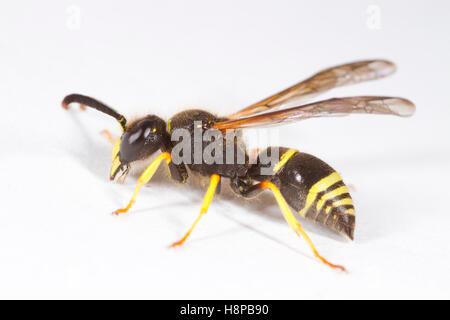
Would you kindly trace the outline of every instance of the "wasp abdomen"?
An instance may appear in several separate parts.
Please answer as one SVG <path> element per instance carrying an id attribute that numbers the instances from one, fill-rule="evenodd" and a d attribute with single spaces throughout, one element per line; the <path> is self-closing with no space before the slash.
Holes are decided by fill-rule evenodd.
<path id="1" fill-rule="evenodd" d="M 355 214 L 353 202 L 348 189 L 339 174 L 331 167 L 321 160 L 311 155 L 294 150 L 285 148 L 280 148 L 280 163 L 282 163 L 276 174 L 280 181 L 280 190 L 288 203 L 292 207 L 303 217 L 313 221 L 344 234 L 353 240 L 355 221 Z"/>

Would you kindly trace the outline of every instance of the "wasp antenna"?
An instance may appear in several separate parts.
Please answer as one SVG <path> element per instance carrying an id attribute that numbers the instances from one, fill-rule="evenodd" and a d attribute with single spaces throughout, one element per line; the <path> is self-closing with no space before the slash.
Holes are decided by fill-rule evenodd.
<path id="1" fill-rule="evenodd" d="M 86 107 L 90 107 L 95 109 L 108 115 L 109 115 L 117 120 L 121 126 L 123 131 L 124 129 L 125 131 L 127 122 L 126 118 L 113 109 L 101 102 L 93 98 L 86 96 L 78 94 L 70 94 L 65 97 L 62 102 L 62 107 L 67 110 L 70 104 L 74 102 L 78 103 Z"/>

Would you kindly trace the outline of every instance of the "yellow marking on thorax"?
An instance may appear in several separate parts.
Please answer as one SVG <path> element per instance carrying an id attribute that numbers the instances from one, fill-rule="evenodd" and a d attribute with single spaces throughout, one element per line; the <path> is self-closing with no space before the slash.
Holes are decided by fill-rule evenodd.
<path id="1" fill-rule="evenodd" d="M 345 198 L 336 201 L 331 204 L 332 205 L 327 206 L 326 211 L 327 215 L 330 212 L 333 207 L 338 207 L 342 205 L 353 205 L 353 202 L 351 198 Z"/>
<path id="2" fill-rule="evenodd" d="M 320 211 L 327 200 L 333 199 L 333 198 L 343 194 L 349 193 L 349 192 L 346 186 L 344 185 L 329 192 L 323 195 L 317 203 L 316 209 L 318 210 L 316 211 Z"/>
<path id="3" fill-rule="evenodd" d="M 302 210 L 299 211 L 299 214 L 304 217 L 305 217 L 307 212 L 311 206 L 314 202 L 318 193 L 325 191 L 334 184 L 343 180 L 337 172 L 333 172 L 328 176 L 320 180 L 316 183 L 310 188 L 306 199 L 305 206 Z"/>
<path id="4" fill-rule="evenodd" d="M 171 128 L 171 120 L 169 120 L 168 123 L 168 131 L 170 134 Z"/>
<path id="5" fill-rule="evenodd" d="M 274 166 L 273 171 L 274 172 L 276 173 L 277 172 L 281 169 L 294 154 L 298 152 L 298 150 L 294 149 L 290 149 L 284 153 L 281 157 L 279 162 Z"/>

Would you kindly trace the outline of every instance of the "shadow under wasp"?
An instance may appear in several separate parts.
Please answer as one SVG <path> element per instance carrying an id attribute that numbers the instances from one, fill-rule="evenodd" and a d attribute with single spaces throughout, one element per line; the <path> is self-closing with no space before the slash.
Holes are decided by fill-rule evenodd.
<path id="1" fill-rule="evenodd" d="M 253 198 L 266 189 L 272 192 L 285 219 L 296 234 L 304 238 L 317 258 L 327 265 L 338 269 L 345 270 L 343 266 L 333 264 L 319 254 L 309 237 L 303 230 L 291 209 L 295 210 L 301 217 L 314 221 L 328 228 L 341 233 L 353 240 L 355 224 L 355 208 L 348 189 L 341 177 L 334 169 L 320 159 L 292 148 L 278 147 L 268 147 L 256 155 L 256 161 L 249 161 L 250 157 L 241 136 L 233 136 L 232 141 L 223 142 L 223 152 L 227 153 L 226 145 L 231 144 L 244 150 L 245 161 L 228 163 L 207 163 L 203 160 L 199 163 L 174 163 L 171 153 L 174 147 L 170 133 L 177 129 L 184 129 L 194 136 L 194 123 L 201 122 L 201 131 L 214 129 L 224 131 L 278 124 L 318 117 L 339 116 L 356 113 L 365 114 L 385 114 L 406 117 L 414 114 L 415 106 L 410 101 L 402 98 L 379 96 L 361 96 L 329 99 L 271 112 L 271 110 L 293 102 L 304 101 L 333 88 L 380 78 L 390 75 L 395 71 L 395 65 L 391 62 L 383 60 L 367 60 L 336 66 L 322 71 L 299 83 L 228 116 L 220 117 L 203 110 L 185 110 L 173 116 L 167 122 L 155 115 L 147 115 L 132 122 L 128 123 L 125 117 L 103 103 L 90 97 L 78 94 L 72 94 L 65 97 L 61 105 L 67 110 L 71 102 L 79 103 L 83 108 L 90 107 L 109 115 L 118 121 L 123 132 L 122 136 L 114 142 L 110 179 L 113 180 L 120 171 L 125 178 L 133 162 L 146 159 L 158 151 L 162 152 L 141 174 L 131 199 L 126 207 L 115 211 L 116 214 L 128 212 L 134 203 L 141 187 L 150 180 L 161 163 L 165 161 L 172 179 L 181 183 L 186 182 L 191 171 L 210 178 L 210 182 L 201 206 L 200 213 L 185 235 L 171 246 L 178 246 L 183 244 L 201 218 L 205 214 L 222 179 L 228 179 L 232 191 L 238 195 L 247 198 Z M 276 149 L 278 156 L 274 164 L 261 160 Z M 271 170 L 271 175 L 261 174 L 262 169 Z M 209 142 L 203 141 L 204 147 Z"/>

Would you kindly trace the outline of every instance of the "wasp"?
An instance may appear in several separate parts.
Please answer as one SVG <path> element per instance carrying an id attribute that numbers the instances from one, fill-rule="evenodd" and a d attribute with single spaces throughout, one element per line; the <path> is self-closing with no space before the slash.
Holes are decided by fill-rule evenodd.
<path id="1" fill-rule="evenodd" d="M 415 110 L 414 104 L 406 99 L 396 97 L 376 96 L 363 96 L 336 98 L 305 104 L 306 100 L 333 88 L 385 77 L 393 73 L 396 68 L 393 63 L 385 60 L 367 60 L 337 66 L 326 69 L 286 89 L 230 115 L 220 117 L 206 111 L 196 109 L 182 111 L 166 121 L 155 115 L 147 115 L 129 123 L 125 117 L 105 104 L 93 98 L 78 94 L 70 94 L 63 99 L 62 106 L 68 110 L 70 103 L 79 103 L 82 108 L 89 107 L 109 115 L 117 120 L 123 132 L 120 138 L 114 142 L 110 179 L 114 180 L 119 172 L 126 177 L 133 162 L 146 159 L 157 152 L 161 152 L 142 173 L 137 180 L 137 185 L 126 207 L 116 210 L 115 214 L 128 212 L 133 205 L 142 186 L 148 183 L 162 162 L 167 164 L 171 179 L 184 184 L 192 172 L 209 178 L 209 186 L 203 199 L 199 215 L 183 237 L 171 246 L 179 246 L 184 243 L 202 217 L 206 213 L 216 191 L 220 190 L 221 181 L 227 178 L 232 191 L 241 197 L 254 198 L 265 190 L 270 190 L 279 206 L 286 221 L 296 234 L 304 238 L 316 257 L 330 267 L 345 270 L 343 266 L 332 263 L 319 254 L 309 237 L 302 228 L 292 210 L 300 216 L 343 234 L 353 241 L 355 224 L 355 210 L 351 195 L 341 176 L 328 164 L 312 155 L 301 152 L 294 148 L 278 147 L 269 147 L 257 153 L 255 161 L 251 161 L 241 134 L 225 140 L 222 145 L 225 154 L 230 144 L 244 152 L 244 161 L 237 161 L 235 156 L 231 162 L 223 163 L 210 163 L 202 159 L 198 162 L 175 162 L 172 155 L 175 145 L 171 138 L 171 133 L 178 129 L 185 129 L 193 138 L 195 130 L 216 130 L 222 132 L 269 125 L 279 124 L 319 117 L 338 116 L 353 114 L 383 114 L 404 117 L 411 116 Z M 264 159 L 277 150 L 276 160 L 268 163 Z M 273 110 L 294 102 L 299 103 L 295 107 Z M 269 170 L 272 174 L 262 174 L 262 169 Z M 201 144 L 207 146 L 209 142 L 202 140 Z"/>

